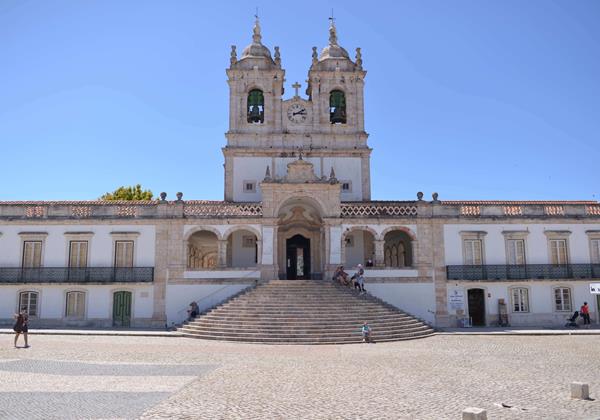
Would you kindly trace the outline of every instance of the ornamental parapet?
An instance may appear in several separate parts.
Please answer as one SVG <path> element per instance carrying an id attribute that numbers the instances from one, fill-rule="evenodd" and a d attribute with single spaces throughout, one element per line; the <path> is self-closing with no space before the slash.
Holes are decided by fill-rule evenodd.
<path id="1" fill-rule="evenodd" d="M 341 205 L 341 216 L 346 218 L 361 217 L 416 217 L 418 214 L 418 208 L 415 202 L 381 202 L 373 201 L 371 202 L 343 202 Z"/>
<path id="2" fill-rule="evenodd" d="M 0 219 L 28 219 L 32 220 L 41 219 L 141 219 L 164 218 L 222 218 L 229 217 L 233 218 L 256 217 L 262 217 L 262 203 L 239 203 L 219 201 L 193 200 L 183 201 L 184 200 L 170 201 L 158 200 L 156 201 L 24 201 L 0 202 Z"/>

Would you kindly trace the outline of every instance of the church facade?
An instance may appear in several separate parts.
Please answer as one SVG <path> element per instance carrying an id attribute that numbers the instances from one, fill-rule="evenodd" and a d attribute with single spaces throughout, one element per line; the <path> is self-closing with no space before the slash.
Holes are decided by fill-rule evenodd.
<path id="1" fill-rule="evenodd" d="M 366 266 L 366 288 L 371 294 L 435 326 L 482 325 L 564 325 L 565 319 L 586 300 L 597 323 L 600 301 L 590 285 L 600 281 L 600 203 L 593 201 L 441 201 L 435 192 L 429 200 L 420 192 L 414 201 L 371 201 L 370 152 L 364 121 L 364 85 L 366 76 L 359 47 L 353 59 L 338 42 L 336 27 L 331 24 L 328 44 L 319 54 L 314 47 L 304 98 L 296 82 L 292 98 L 284 99 L 285 75 L 278 46 L 272 52 L 263 44 L 259 22 L 255 22 L 252 43 L 239 54 L 233 45 L 227 74 L 230 91 L 229 124 L 224 152 L 224 201 L 184 200 L 180 192 L 170 201 L 163 192 L 157 201 L 106 201 L 0 202 L 0 319 L 6 324 L 21 307 L 29 312 L 35 326 L 165 327 L 184 321 L 190 300 L 205 310 L 259 282 L 275 279 L 311 279 L 329 281 L 340 264 L 351 274 L 359 263 Z"/>

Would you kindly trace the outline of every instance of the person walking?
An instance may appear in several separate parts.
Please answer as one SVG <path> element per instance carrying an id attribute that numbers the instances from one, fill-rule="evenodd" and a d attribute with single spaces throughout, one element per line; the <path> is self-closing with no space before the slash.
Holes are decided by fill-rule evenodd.
<path id="1" fill-rule="evenodd" d="M 362 264 L 358 264 L 357 266 L 356 279 L 356 283 L 355 287 L 357 285 L 360 292 L 360 294 L 366 293 L 366 291 L 364 287 L 364 270 Z"/>
<path id="2" fill-rule="evenodd" d="M 14 345 L 17 349 L 17 341 L 20 335 L 23 334 L 25 344 L 24 348 L 29 348 L 28 341 L 28 315 L 26 310 L 22 309 L 20 313 L 13 315 L 16 321 L 13 327 L 14 332 L 15 330 Z"/>
<path id="3" fill-rule="evenodd" d="M 584 302 L 580 309 L 580 315 L 582 316 L 584 323 L 584 327 L 585 325 L 589 325 L 591 324 L 589 310 L 588 303 L 586 302 Z"/>

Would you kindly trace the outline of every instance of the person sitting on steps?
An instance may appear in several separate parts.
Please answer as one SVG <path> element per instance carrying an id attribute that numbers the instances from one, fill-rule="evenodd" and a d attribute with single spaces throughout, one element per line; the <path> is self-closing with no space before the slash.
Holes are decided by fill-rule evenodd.
<path id="1" fill-rule="evenodd" d="M 191 306 L 190 307 L 187 312 L 188 312 L 188 321 L 192 321 L 195 317 L 199 315 L 199 309 L 198 304 L 194 301 L 192 301 L 189 306 Z"/>
<path id="2" fill-rule="evenodd" d="M 371 337 L 371 329 L 367 322 L 365 321 L 362 327 L 361 332 L 362 332 L 363 342 L 367 343 L 372 342 Z"/>
<path id="3" fill-rule="evenodd" d="M 348 286 L 350 283 L 350 279 L 349 281 L 348 275 L 344 270 L 344 266 L 339 266 L 336 270 L 334 274 L 333 279 L 334 281 L 338 281 L 341 285 Z"/>

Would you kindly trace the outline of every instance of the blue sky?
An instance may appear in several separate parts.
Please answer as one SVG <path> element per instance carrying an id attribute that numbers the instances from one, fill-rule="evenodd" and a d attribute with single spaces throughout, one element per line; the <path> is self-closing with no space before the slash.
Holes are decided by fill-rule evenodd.
<path id="1" fill-rule="evenodd" d="M 0 0 L 0 200 L 93 199 L 121 185 L 140 183 L 157 194 L 165 190 L 171 199 L 180 190 L 187 199 L 223 199 L 222 148 L 228 120 L 228 90 L 225 72 L 232 43 L 241 51 L 250 41 L 255 3 L 259 7 L 264 45 L 280 47 L 287 80 L 286 98 L 293 94 L 292 83 L 305 80 L 311 58 L 311 46 L 326 46 L 329 15 L 334 8 L 340 44 L 352 53 L 360 45 L 366 71 L 366 126 L 370 137 L 373 199 L 413 200 L 417 191 L 438 192 L 440 199 L 600 199 L 600 53 L 600 2 L 595 0 L 563 1 L 538 0 L 382 1 L 225 2 L 113 0 L 52 0 L 44 1 Z"/>

